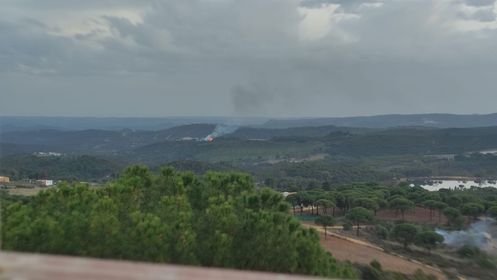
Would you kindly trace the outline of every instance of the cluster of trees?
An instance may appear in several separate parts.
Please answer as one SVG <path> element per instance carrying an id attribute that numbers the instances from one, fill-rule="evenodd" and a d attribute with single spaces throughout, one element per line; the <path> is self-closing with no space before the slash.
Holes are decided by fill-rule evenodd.
<path id="1" fill-rule="evenodd" d="M 411 187 L 404 183 L 394 187 L 388 187 L 376 184 L 355 184 L 336 187 L 329 191 L 321 189 L 299 192 L 289 195 L 286 199 L 292 205 L 294 213 L 303 212 L 305 208 L 310 209 L 310 213 L 316 215 L 328 215 L 335 216 L 336 212 L 346 217 L 359 228 L 362 223 L 371 222 L 378 210 L 391 209 L 396 211 L 399 216 L 399 220 L 405 220 L 405 212 L 413 211 L 416 206 L 429 209 L 430 220 L 441 225 L 444 215 L 448 226 L 452 228 L 461 228 L 465 223 L 476 219 L 481 215 L 488 215 L 497 218 L 497 188 L 475 188 L 464 190 L 442 190 L 435 192 L 431 192 L 419 187 Z"/>
<path id="2" fill-rule="evenodd" d="M 393 176 L 393 174 L 377 170 L 372 166 L 356 160 L 343 159 L 335 161 L 326 160 L 303 162 L 298 164 L 285 162 L 269 165 L 261 165 L 253 167 L 243 167 L 252 173 L 267 186 L 275 189 L 300 191 L 321 188 L 325 190 L 330 190 L 332 185 L 350 184 L 357 182 L 374 182 L 390 180 Z"/>
<path id="3" fill-rule="evenodd" d="M 2 204 L 2 249 L 22 251 L 173 263 L 304 274 L 343 278 L 356 278 L 356 272 L 350 265 L 339 263 L 320 246 L 318 233 L 314 230 L 303 228 L 297 220 L 290 215 L 289 205 L 280 194 L 268 189 L 257 189 L 249 176 L 233 173 L 209 173 L 201 177 L 188 173 L 181 173 L 169 168 L 163 168 L 157 176 L 144 167 L 131 167 L 125 171 L 121 177 L 104 187 L 93 188 L 83 185 L 68 185 L 45 191 L 32 198 L 20 201 L 4 200 Z"/>
<path id="4" fill-rule="evenodd" d="M 444 241 L 444 237 L 436 232 L 429 228 L 421 227 L 414 224 L 402 222 L 394 225 L 390 227 L 377 226 L 376 231 L 385 239 L 389 239 L 397 241 L 403 245 L 404 249 L 407 249 L 411 244 L 415 244 L 426 249 L 430 251 L 435 248 Z"/>

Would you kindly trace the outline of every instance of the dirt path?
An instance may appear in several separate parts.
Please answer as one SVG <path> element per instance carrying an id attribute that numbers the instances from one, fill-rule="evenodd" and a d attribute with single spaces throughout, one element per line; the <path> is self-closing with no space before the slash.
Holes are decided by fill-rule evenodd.
<path id="1" fill-rule="evenodd" d="M 321 234 L 321 245 L 325 248 L 337 259 L 343 261 L 350 260 L 348 261 L 364 264 L 368 264 L 375 259 L 381 263 L 384 269 L 409 274 L 413 274 L 416 270 L 421 269 L 426 273 L 435 275 L 439 280 L 446 280 L 447 278 L 441 271 L 436 268 L 428 266 L 418 262 L 409 260 L 403 257 L 394 255 L 384 252 L 381 248 L 363 241 L 340 236 L 334 233 L 329 234 L 329 235 L 325 241 L 323 234 Z M 322 229 L 317 227 L 311 226 L 321 233 L 325 233 Z"/>

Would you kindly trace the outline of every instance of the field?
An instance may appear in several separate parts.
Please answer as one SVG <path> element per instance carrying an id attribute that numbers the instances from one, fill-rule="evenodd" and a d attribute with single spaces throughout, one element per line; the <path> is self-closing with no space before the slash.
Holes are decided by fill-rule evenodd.
<path id="1" fill-rule="evenodd" d="M 12 195 L 33 196 L 39 193 L 40 191 L 49 189 L 51 187 L 37 187 L 33 188 L 13 188 L 8 190 L 8 192 L 11 196 Z"/>

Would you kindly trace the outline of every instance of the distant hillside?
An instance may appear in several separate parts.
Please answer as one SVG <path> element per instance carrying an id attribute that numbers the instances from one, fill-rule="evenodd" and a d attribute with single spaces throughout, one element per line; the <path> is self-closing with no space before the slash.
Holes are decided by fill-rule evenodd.
<path id="1" fill-rule="evenodd" d="M 138 130 L 148 130 L 153 131 L 162 130 L 178 126 L 200 123 L 225 124 L 230 124 L 235 123 L 239 125 L 259 125 L 264 123 L 268 119 L 264 118 L 244 118 L 222 117 L 174 117 L 152 118 L 133 118 L 129 117 L 123 118 L 87 117 L 22 117 L 0 116 L 0 131 L 6 132 L 49 129 L 58 130 L 89 130 L 93 129 L 100 130 L 110 130 L 117 131 L 125 129 Z"/>
<path id="2" fill-rule="evenodd" d="M 51 157 L 40 157 L 29 155 L 22 155 L 20 156 L 10 156 L 0 158 L 0 174 L 9 176 L 14 179 L 23 179 L 27 178 L 34 179 L 77 180 L 82 181 L 89 180 L 93 181 L 98 180 L 108 179 L 116 175 L 124 166 L 101 158 L 89 156 L 73 156 Z"/>
<path id="3" fill-rule="evenodd" d="M 349 128 L 344 127 L 328 126 L 310 126 L 308 127 L 295 127 L 279 129 L 277 128 L 272 129 L 270 128 L 262 128 L 242 127 L 237 130 L 233 133 L 226 136 L 227 137 L 242 139 L 254 139 L 267 140 L 276 138 L 287 137 L 323 137 L 329 135 L 330 133 L 339 131 L 346 132 L 356 132 L 356 133 L 368 131 L 367 129 Z"/>
<path id="4" fill-rule="evenodd" d="M 46 148 L 42 146 L 30 145 L 23 145 L 11 143 L 1 143 L 0 141 L 0 157 L 19 154 L 30 154 L 34 152 L 40 151 L 44 151 L 47 149 Z"/>
<path id="5" fill-rule="evenodd" d="M 216 126 L 212 124 L 193 124 L 191 125 L 180 126 L 158 131 L 144 131 L 122 130 L 118 131 L 106 130 L 95 130 L 97 129 L 76 131 L 46 130 L 14 131 L 1 133 L 1 139 L 3 143 L 16 143 L 17 146 L 37 146 L 44 147 L 43 151 L 69 152 L 84 153 L 111 153 L 147 145 L 158 142 L 178 140 L 187 137 L 198 138 L 202 138 L 206 136 L 214 130 Z M 14 148 L 9 146 L 8 151 Z"/>
<path id="6" fill-rule="evenodd" d="M 162 140 L 179 140 L 186 137 L 197 138 L 204 138 L 215 130 L 216 126 L 215 124 L 189 124 L 191 125 L 186 125 L 174 127 L 164 130 L 157 132 L 151 132 L 151 134 L 154 134 L 156 138 L 160 138 Z"/>
<path id="7" fill-rule="evenodd" d="M 342 134 L 338 133 L 328 136 L 326 141 L 328 148 L 328 152 L 333 155 L 364 156 L 393 155 L 405 155 L 414 154 L 421 155 L 444 154 L 456 154 L 497 148 L 497 127 L 484 127 L 480 128 L 466 128 L 432 129 L 404 128 L 383 130 L 361 135 Z"/>
<path id="8" fill-rule="evenodd" d="M 431 114 L 395 115 L 362 116 L 356 117 L 328 118 L 316 118 L 294 119 L 276 119 L 270 120 L 262 126 L 266 128 L 282 128 L 312 126 L 327 126 L 331 125 L 335 126 L 348 127 L 383 128 L 420 126 L 442 128 L 461 128 L 476 127 L 497 126 L 497 113 L 492 114 L 480 115 Z"/>

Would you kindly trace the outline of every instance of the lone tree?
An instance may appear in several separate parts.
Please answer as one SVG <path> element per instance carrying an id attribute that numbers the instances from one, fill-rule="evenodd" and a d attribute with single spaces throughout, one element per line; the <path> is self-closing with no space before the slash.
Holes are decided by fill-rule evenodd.
<path id="1" fill-rule="evenodd" d="M 323 216 L 319 216 L 315 221 L 316 224 L 321 225 L 324 229 L 324 234 L 326 240 L 327 238 L 327 227 L 332 226 L 335 224 L 335 221 L 333 217 L 328 215 L 321 215 Z"/>
<path id="2" fill-rule="evenodd" d="M 371 222 L 373 219 L 373 215 L 371 211 L 365 208 L 361 207 L 356 207 L 352 209 L 346 214 L 346 218 L 356 225 L 356 235 L 359 236 L 360 225 L 364 223 Z"/>
<path id="3" fill-rule="evenodd" d="M 436 248 L 437 245 L 442 243 L 444 241 L 444 237 L 441 235 L 433 231 L 426 231 L 419 233 L 416 237 L 415 244 L 427 249 L 429 253 L 432 249 Z"/>
<path id="4" fill-rule="evenodd" d="M 409 200 L 408 199 L 399 197 L 400 198 L 396 198 L 391 201 L 390 202 L 390 208 L 397 210 L 395 211 L 400 211 L 402 216 L 402 220 L 404 220 L 405 213 L 406 211 L 415 207 L 414 203 Z"/>
<path id="5" fill-rule="evenodd" d="M 409 245 L 415 241 L 418 230 L 416 226 L 406 223 L 402 223 L 404 224 L 399 224 L 395 226 L 392 230 L 392 235 L 394 239 L 402 243 L 404 247 L 404 249 L 407 249 Z"/>

